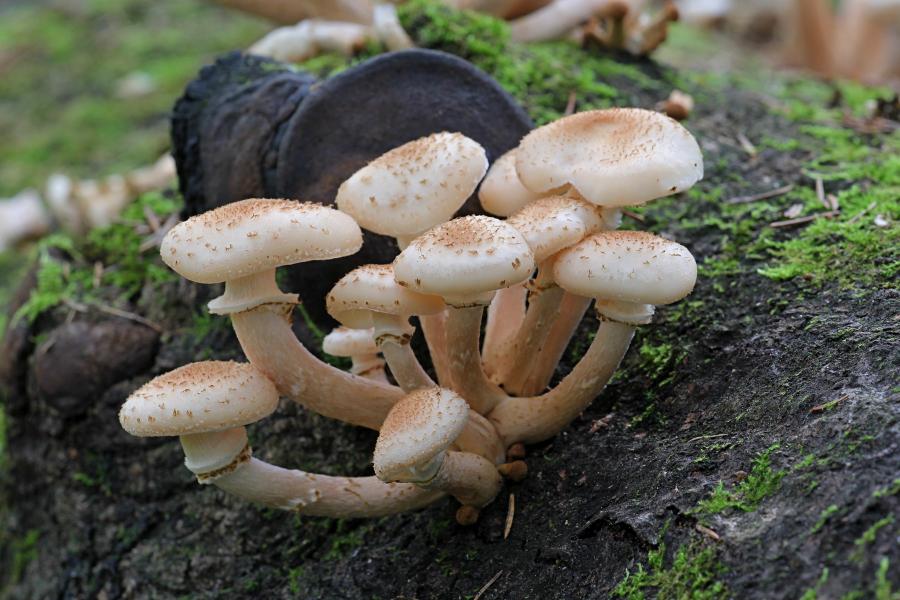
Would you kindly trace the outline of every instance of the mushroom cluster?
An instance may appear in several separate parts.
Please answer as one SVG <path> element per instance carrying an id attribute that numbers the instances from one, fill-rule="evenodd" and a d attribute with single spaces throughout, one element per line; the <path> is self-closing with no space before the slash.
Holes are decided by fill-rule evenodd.
<path id="1" fill-rule="evenodd" d="M 410 142 L 377 158 L 343 182 L 333 207 L 287 200 L 246 199 L 194 217 L 172 228 L 161 245 L 162 260 L 185 278 L 198 283 L 224 283 L 224 293 L 209 303 L 211 313 L 229 316 L 248 363 L 205 362 L 188 365 L 154 379 L 130 396 L 119 413 L 122 426 L 133 435 L 179 435 L 186 455 L 186 465 L 199 479 L 251 501 L 308 514 L 341 517 L 375 516 L 419 508 L 448 493 L 461 503 L 456 520 L 468 525 L 499 492 L 503 477 L 519 480 L 526 475 L 523 445 L 549 439 L 568 425 L 601 392 L 625 354 L 636 327 L 650 322 L 656 305 L 672 303 L 691 293 L 696 277 L 695 260 L 684 246 L 645 232 L 617 230 L 621 210 L 687 189 L 702 177 L 702 158 L 696 141 L 679 123 L 659 113 L 638 109 L 609 109 L 574 114 L 534 130 L 490 167 L 483 147 L 461 134 L 442 132 Z M 334 477 L 280 468 L 253 458 L 244 427 L 271 414 L 282 395 L 321 415 L 379 431 L 372 477 Z M 361 227 L 395 238 L 401 251 L 392 264 L 361 266 L 343 276 L 327 296 L 327 310 L 342 325 L 325 339 L 324 351 L 353 359 L 349 373 L 321 361 L 298 341 L 291 328 L 291 313 L 299 297 L 279 290 L 275 276 L 277 267 L 353 255 L 362 245 Z M 547 390 L 555 368 L 592 299 L 601 322 L 589 349 L 559 385 Z M 430 373 L 409 344 L 415 330 L 411 318 L 423 329 L 433 369 Z M 483 215 L 452 217 L 480 185 L 479 197 L 485 210 L 504 219 Z"/>

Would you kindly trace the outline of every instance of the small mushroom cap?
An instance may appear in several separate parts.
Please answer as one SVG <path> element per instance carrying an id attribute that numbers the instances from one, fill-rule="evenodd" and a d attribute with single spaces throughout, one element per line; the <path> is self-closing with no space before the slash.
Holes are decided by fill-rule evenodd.
<path id="1" fill-rule="evenodd" d="M 699 146 L 688 130 L 672 119 L 654 111 L 630 108 L 616 108 L 583 112 L 565 117 L 534 130 L 523 139 L 517 150 L 516 169 L 523 184 L 533 192 L 541 193 L 571 185 L 586 200 L 602 206 L 622 206 L 639 205 L 689 188 L 703 176 L 703 163 Z"/>
<path id="2" fill-rule="evenodd" d="M 490 167 L 479 189 L 479 200 L 484 210 L 491 214 L 503 217 L 507 217 L 538 198 L 538 195 L 527 189 L 519 179 L 515 169 L 516 159 L 516 151 L 514 149 L 507 152 L 497 159 Z"/>
<path id="3" fill-rule="evenodd" d="M 335 200 L 338 207 L 355 217 L 362 227 L 379 234 L 394 236 L 414 236 L 451 218 L 472 194 L 487 170 L 487 158 L 484 150 L 477 142 L 458 133 L 441 132 L 409 142 L 382 155 L 355 173 L 340 186 Z"/>
<path id="4" fill-rule="evenodd" d="M 495 218 L 480 215 L 458 218 L 435 227 L 414 240 L 394 261 L 395 278 L 400 285 L 424 293 L 440 295 L 450 303 L 463 306 L 468 302 L 484 302 L 484 294 L 522 282 L 530 276 L 534 269 L 534 257 L 524 237 L 513 227 Z"/>
<path id="5" fill-rule="evenodd" d="M 596 233 L 577 244 L 561 252 L 554 263 L 554 276 L 557 283 L 567 291 L 585 297 L 600 298 L 642 304 L 662 305 L 677 301 L 692 292 L 696 279 L 696 263 L 690 252 L 681 245 L 646 232 L 630 231 L 604 231 Z"/>
<path id="6" fill-rule="evenodd" d="M 392 265 L 377 265 L 372 264 L 359 267 L 350 272 L 339 280 L 326 297 L 326 307 L 329 314 L 344 325 L 356 329 L 366 329 L 373 326 L 372 312 L 401 316 L 429 315 L 441 312 L 445 307 L 443 300 L 438 296 L 414 292 L 399 285 L 395 280 Z"/>
<path id="7" fill-rule="evenodd" d="M 508 218 L 506 223 L 513 226 L 524 236 L 533 252 L 538 264 L 561 250 L 578 242 L 589 234 L 605 228 L 602 209 L 585 201 L 575 198 L 554 196 L 537 200 L 523 208 Z"/>
<path id="8" fill-rule="evenodd" d="M 373 355 L 379 353 L 374 337 L 374 332 L 373 328 L 359 329 L 353 329 L 345 327 L 339 327 L 334 329 L 323 339 L 322 346 L 323 351 L 329 355 L 341 357 L 351 357 L 365 355 Z"/>
<path id="9" fill-rule="evenodd" d="M 362 239 L 360 228 L 349 215 L 323 205 L 285 200 L 249 199 L 228 204 L 191 218 L 175 227 L 165 236 L 160 250 L 163 261 L 171 268 L 187 279 L 200 283 L 218 283 L 247 276 L 281 266 L 308 261 L 330 259 L 354 254 L 361 247 Z"/>
<path id="10" fill-rule="evenodd" d="M 415 391 L 400 400 L 390 411 L 381 428 L 374 452 L 374 469 L 378 478 L 384 481 L 424 481 L 431 478 L 439 465 L 433 464 L 461 433 L 468 419 L 469 411 L 467 402 L 453 391 L 435 387 Z"/>
<path id="11" fill-rule="evenodd" d="M 119 420 L 125 430 L 136 436 L 176 436 L 225 430 L 253 423 L 271 414 L 277 406 L 279 395 L 274 384 L 251 364 L 229 361 L 205 361 L 186 365 L 155 378 L 131 394 L 119 411 Z"/>

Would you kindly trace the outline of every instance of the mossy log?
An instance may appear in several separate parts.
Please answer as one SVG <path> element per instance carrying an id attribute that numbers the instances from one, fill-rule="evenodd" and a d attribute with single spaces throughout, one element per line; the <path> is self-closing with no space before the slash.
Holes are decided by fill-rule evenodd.
<path id="1" fill-rule="evenodd" d="M 496 38 L 489 47 L 465 45 L 449 48 L 433 13 L 427 12 L 418 43 L 456 52 L 487 70 L 541 123 L 564 111 L 572 88 L 578 109 L 616 104 L 652 107 L 675 86 L 693 95 L 697 105 L 687 124 L 704 148 L 707 176 L 692 192 L 646 206 L 627 225 L 667 235 L 690 247 L 701 267 L 698 287 L 686 301 L 659 310 L 653 324 L 641 329 L 617 377 L 584 414 L 553 440 L 527 449 L 528 478 L 506 487 L 473 528 L 456 526 L 450 499 L 419 512 L 369 521 L 305 519 L 248 505 L 192 481 L 175 439 L 133 439 L 119 428 L 115 413 L 127 395 L 148 378 L 192 360 L 241 357 L 226 320 L 203 316 L 201 307 L 214 291 L 165 276 L 153 254 L 123 249 L 124 228 L 142 224 L 140 208 L 124 224 L 45 253 L 13 309 L 25 305 L 6 332 L 0 365 L 7 431 L 3 478 L 0 584 L 10 598 L 243 598 L 470 598 L 486 587 L 480 598 L 895 598 L 900 586 L 900 436 L 898 242 L 900 167 L 898 133 L 859 133 L 865 102 L 876 92 L 842 84 L 844 106 L 833 107 L 832 88 L 814 81 L 743 72 L 732 76 L 683 72 L 561 44 L 530 48 Z M 343 475 L 369 474 L 375 433 L 330 422 L 286 403 L 271 418 L 250 428 L 255 454 L 283 466 Z M 594 322 L 587 318 L 556 375 L 565 374 L 583 350 Z M 144 284 L 128 288 L 123 267 L 101 275 L 99 288 L 91 287 L 94 262 L 112 265 L 113 258 Z M 792 226 L 772 227 L 786 212 L 812 217 L 835 208 L 841 212 Z M 53 267 L 68 287 L 64 302 L 47 280 Z M 66 373 L 67 386 L 41 376 L 48 369 Z M 827 210 L 815 191 L 821 178 Z"/>

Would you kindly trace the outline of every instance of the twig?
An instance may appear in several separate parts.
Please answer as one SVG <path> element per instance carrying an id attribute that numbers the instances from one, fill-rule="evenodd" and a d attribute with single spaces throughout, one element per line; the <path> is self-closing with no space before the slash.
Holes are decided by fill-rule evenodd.
<path id="1" fill-rule="evenodd" d="M 769 223 L 769 226 L 773 228 L 780 228 L 809 223 L 819 218 L 830 218 L 840 215 L 840 210 L 831 210 L 833 211 L 822 212 L 811 215 Z"/>
<path id="2" fill-rule="evenodd" d="M 740 144 L 742 149 L 752 158 L 756 157 L 758 153 L 757 148 L 750 141 L 742 132 L 738 132 L 737 139 Z"/>
<path id="3" fill-rule="evenodd" d="M 645 217 L 642 215 L 629 210 L 623 209 L 621 211 L 623 216 L 625 216 L 642 223 L 645 222 Z"/>
<path id="4" fill-rule="evenodd" d="M 484 594 L 499 578 L 502 574 L 504 570 L 500 570 L 483 586 L 479 590 L 474 597 L 473 600 L 480 600 Z"/>
<path id="5" fill-rule="evenodd" d="M 844 395 L 834 400 L 820 404 L 815 406 L 810 409 L 810 414 L 815 414 L 823 412 L 832 408 L 839 403 L 848 398 L 849 398 L 849 394 L 844 394 Z"/>
<path id="6" fill-rule="evenodd" d="M 789 184 L 782 187 L 762 193 L 746 196 L 741 196 L 730 199 L 725 202 L 727 204 L 738 204 L 755 202 L 779 196 L 788 193 L 794 189 L 794 184 Z"/>
<path id="7" fill-rule="evenodd" d="M 824 183 L 822 177 L 817 175 L 815 178 L 815 192 L 818 199 L 826 209 L 835 210 L 826 199 L 824 189 Z"/>
<path id="8" fill-rule="evenodd" d="M 515 512 L 515 494 L 510 492 L 508 503 L 508 510 L 506 518 L 503 537 L 506 539 L 509 537 L 513 523 Z"/>
<path id="9" fill-rule="evenodd" d="M 144 325 L 159 333 L 163 333 L 163 328 L 156 323 L 137 314 L 101 304 L 95 303 L 85 304 L 69 299 L 63 299 L 63 304 L 75 312 L 85 313 L 91 308 L 95 309 L 101 312 L 136 322 Z"/>
<path id="10" fill-rule="evenodd" d="M 854 223 L 860 219 L 866 213 L 876 207 L 876 202 L 872 201 L 868 206 L 858 213 L 852 217 L 846 222 L 850 223 Z"/>
<path id="11" fill-rule="evenodd" d="M 686 443 L 691 443 L 695 441 L 706 439 L 710 439 L 728 436 L 731 434 L 725 433 L 721 433 L 723 434 L 706 435 L 695 437 L 687 441 Z"/>
<path id="12" fill-rule="evenodd" d="M 719 534 L 713 530 L 697 522 L 695 526 L 696 531 L 697 531 L 716 541 L 721 541 L 721 538 Z"/>
<path id="13" fill-rule="evenodd" d="M 569 94 L 566 107 L 564 111 L 564 116 L 569 116 L 574 114 L 576 106 L 576 90 L 571 90 Z"/>

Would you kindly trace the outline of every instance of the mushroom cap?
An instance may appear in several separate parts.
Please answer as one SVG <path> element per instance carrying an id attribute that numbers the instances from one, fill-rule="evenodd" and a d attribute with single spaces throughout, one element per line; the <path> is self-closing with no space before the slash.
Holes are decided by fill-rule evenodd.
<path id="1" fill-rule="evenodd" d="M 540 197 L 525 187 L 519 179 L 515 169 L 516 161 L 516 150 L 512 149 L 501 156 L 491 165 L 479 189 L 478 197 L 483 208 L 488 213 L 503 217 L 507 217 Z"/>
<path id="2" fill-rule="evenodd" d="M 414 236 L 451 218 L 472 194 L 487 170 L 487 160 L 484 148 L 473 140 L 459 133 L 440 132 L 404 144 L 380 156 L 355 173 L 340 186 L 335 202 L 339 208 L 354 216 L 362 227 L 379 234 L 395 236 Z"/>
<path id="3" fill-rule="evenodd" d="M 207 361 L 188 364 L 155 378 L 131 394 L 120 409 L 119 420 L 125 430 L 136 436 L 176 436 L 219 431 L 253 423 L 271 414 L 277 406 L 279 395 L 274 384 L 251 364 L 228 361 Z"/>
<path id="4" fill-rule="evenodd" d="M 187 279 L 200 283 L 217 283 L 247 276 L 281 266 L 309 261 L 330 259 L 354 254 L 362 245 L 360 228 L 350 216 L 337 210 L 314 203 L 303 203 L 289 200 L 249 199 L 231 203 L 193 217 L 175 226 L 164 238 L 160 250 L 163 261 L 171 268 Z"/>
<path id="5" fill-rule="evenodd" d="M 413 241 L 393 262 L 395 278 L 400 285 L 424 293 L 440 295 L 451 304 L 462 305 L 473 302 L 482 303 L 485 295 L 523 281 L 534 271 L 534 257 L 525 238 L 513 227 L 495 218 L 479 215 L 458 218 L 435 227 Z"/>
<path id="6" fill-rule="evenodd" d="M 328 294 L 326 301 L 326 307 L 329 314 L 344 325 L 356 329 L 366 329 L 373 326 L 372 312 L 375 312 L 399 316 L 428 315 L 439 313 L 446 307 L 440 296 L 418 293 L 407 289 L 395 282 L 393 265 L 377 265 L 371 264 L 359 267 L 350 272 L 339 280 Z"/>
<path id="7" fill-rule="evenodd" d="M 469 417 L 469 410 L 467 402 L 454 392 L 447 389 L 434 387 L 414 391 L 399 401 L 390 411 L 381 428 L 374 452 L 374 470 L 379 479 L 386 481 L 428 481 L 441 464 L 434 459 L 440 459 L 444 451 L 453 443 L 463 430 Z"/>
<path id="8" fill-rule="evenodd" d="M 538 264 L 561 250 L 578 242 L 589 234 L 605 228 L 602 209 L 581 199 L 559 196 L 553 196 L 536 200 L 515 213 L 507 219 L 506 223 L 516 228 L 525 238 L 533 252 Z"/>
<path id="9" fill-rule="evenodd" d="M 581 296 L 634 303 L 658 305 L 674 302 L 689 294 L 694 287 L 697 272 L 695 260 L 689 251 L 681 245 L 646 232 L 632 231 L 603 231 L 589 236 L 579 243 L 561 252 L 554 262 L 554 276 L 557 283 L 567 291 Z"/>
<path id="10" fill-rule="evenodd" d="M 364 355 L 373 355 L 379 353 L 374 337 L 374 332 L 373 328 L 355 329 L 344 327 L 336 327 L 323 339 L 322 346 L 323 351 L 329 355 L 341 357 L 350 357 Z"/>
<path id="11" fill-rule="evenodd" d="M 571 185 L 586 200 L 602 206 L 622 206 L 639 205 L 689 188 L 703 176 L 703 163 L 699 146 L 688 130 L 671 118 L 654 111 L 631 108 L 615 108 L 589 111 L 565 117 L 534 130 L 522 140 L 516 154 L 516 169 L 522 183 L 533 192 L 541 193 Z"/>

